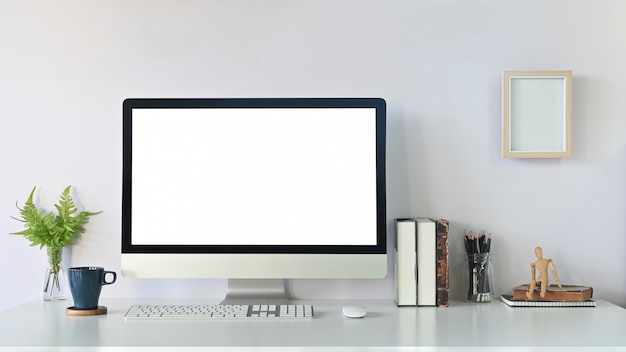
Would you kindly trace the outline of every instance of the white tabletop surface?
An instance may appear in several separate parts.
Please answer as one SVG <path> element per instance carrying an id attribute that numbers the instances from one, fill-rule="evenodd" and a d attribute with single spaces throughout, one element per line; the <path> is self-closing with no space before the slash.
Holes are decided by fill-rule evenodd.
<path id="1" fill-rule="evenodd" d="M 51 350 L 95 350 L 99 351 L 136 349 L 147 351 L 192 349 L 247 350 L 257 345 L 266 349 L 316 350 L 331 346 L 333 350 L 388 350 L 396 346 L 403 350 L 504 350 L 582 350 L 601 351 L 605 350 L 626 351 L 626 309 L 598 299 L 596 308 L 537 308 L 509 307 L 499 301 L 479 304 L 453 301 L 448 308 L 422 307 L 396 307 L 391 300 L 349 301 L 301 301 L 315 306 L 315 319 L 263 321 L 250 320 L 240 321 L 147 321 L 125 320 L 123 315 L 132 304 L 167 303 L 172 304 L 217 303 L 213 301 L 186 300 L 101 299 L 100 304 L 108 307 L 108 314 L 99 316 L 66 316 L 65 311 L 72 301 L 48 302 L 36 300 L 0 313 L 0 350 Z M 357 303 L 368 307 L 368 315 L 361 319 L 346 319 L 341 313 L 342 306 Z"/>

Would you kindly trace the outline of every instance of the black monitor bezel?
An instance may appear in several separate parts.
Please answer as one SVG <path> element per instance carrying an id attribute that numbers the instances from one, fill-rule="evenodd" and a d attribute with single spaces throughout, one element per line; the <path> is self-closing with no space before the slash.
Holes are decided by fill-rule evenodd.
<path id="1" fill-rule="evenodd" d="M 123 101 L 123 155 L 122 188 L 122 253 L 272 253 L 305 254 L 309 253 L 320 254 L 386 254 L 387 249 L 386 220 L 386 157 L 386 101 L 381 98 L 130 98 Z M 376 137 L 377 237 L 375 245 L 308 245 L 304 246 L 290 245 L 277 246 L 251 245 L 132 245 L 131 225 L 132 217 L 131 211 L 132 169 L 132 110 L 142 108 L 248 108 L 376 108 Z"/>

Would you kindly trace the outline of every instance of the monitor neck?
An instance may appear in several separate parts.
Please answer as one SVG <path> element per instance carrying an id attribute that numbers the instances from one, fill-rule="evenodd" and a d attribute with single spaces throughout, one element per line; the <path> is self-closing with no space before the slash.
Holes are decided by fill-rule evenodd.
<path id="1" fill-rule="evenodd" d="M 289 304 L 291 300 L 286 289 L 285 280 L 281 279 L 229 279 L 227 291 L 225 299 L 220 304 Z"/>

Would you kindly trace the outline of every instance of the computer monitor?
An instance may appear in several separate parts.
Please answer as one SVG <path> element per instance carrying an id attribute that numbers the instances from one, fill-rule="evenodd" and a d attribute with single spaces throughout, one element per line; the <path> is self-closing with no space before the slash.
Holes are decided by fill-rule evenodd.
<path id="1" fill-rule="evenodd" d="M 227 303 L 244 300 L 286 300 L 284 278 L 383 278 L 387 271 L 386 227 L 385 154 L 386 102 L 379 98 L 274 98 L 262 99 L 239 98 L 235 99 L 128 99 L 123 102 L 123 179 L 121 272 L 127 278 L 229 278 Z"/>

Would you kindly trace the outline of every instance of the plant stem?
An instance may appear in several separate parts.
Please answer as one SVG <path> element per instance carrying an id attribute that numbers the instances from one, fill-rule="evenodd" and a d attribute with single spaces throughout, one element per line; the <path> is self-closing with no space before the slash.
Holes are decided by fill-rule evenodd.
<path id="1" fill-rule="evenodd" d="M 60 265 L 62 258 L 62 247 L 47 247 L 47 251 L 48 255 L 49 263 L 52 270 L 55 275 L 59 273 L 60 269 Z"/>

